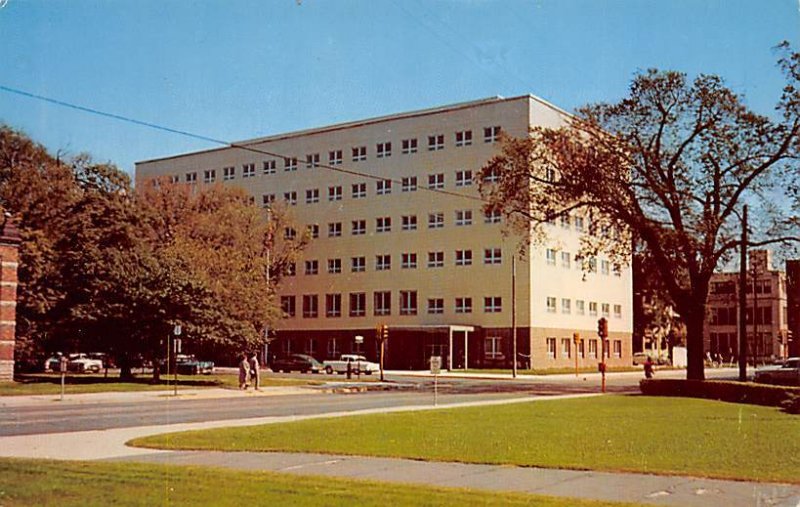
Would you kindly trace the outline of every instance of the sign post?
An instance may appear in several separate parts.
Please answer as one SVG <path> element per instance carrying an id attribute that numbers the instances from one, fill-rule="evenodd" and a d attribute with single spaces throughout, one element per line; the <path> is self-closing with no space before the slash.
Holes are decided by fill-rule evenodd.
<path id="1" fill-rule="evenodd" d="M 61 375 L 61 390 L 60 401 L 63 401 L 65 392 L 65 377 L 67 369 L 68 364 L 68 360 L 66 356 L 62 356 L 59 360 L 59 367 Z"/>
<path id="2" fill-rule="evenodd" d="M 174 373 L 174 396 L 177 396 L 177 354 L 180 350 L 180 339 L 176 337 L 181 335 L 182 330 L 180 324 L 174 326 L 173 333 L 175 337 L 173 341 L 175 358 L 173 361 Z"/>
<path id="3" fill-rule="evenodd" d="M 430 361 L 430 370 L 434 377 L 434 406 L 437 406 L 438 402 L 438 376 L 441 372 L 441 356 L 431 356 Z"/>
<path id="4" fill-rule="evenodd" d="M 356 335 L 358 336 L 355 336 L 355 343 L 361 345 L 359 344 L 363 344 L 364 338 L 364 337 L 360 335 Z M 360 380 L 361 378 L 361 371 L 360 358 L 359 356 L 357 370 L 358 379 Z"/>

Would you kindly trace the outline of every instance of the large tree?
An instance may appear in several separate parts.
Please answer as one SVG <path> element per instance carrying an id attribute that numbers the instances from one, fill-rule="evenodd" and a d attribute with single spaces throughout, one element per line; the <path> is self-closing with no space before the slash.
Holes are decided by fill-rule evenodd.
<path id="1" fill-rule="evenodd" d="M 585 259 L 602 251 L 618 262 L 625 262 L 634 243 L 645 249 L 687 327 L 688 379 L 703 379 L 703 336 L 710 279 L 717 266 L 728 261 L 739 247 L 740 211 L 744 203 L 755 209 L 763 224 L 757 231 L 764 236 L 754 244 L 790 239 L 779 228 L 786 223 L 775 203 L 778 186 L 797 184 L 798 133 L 800 129 L 800 56 L 781 44 L 779 65 L 787 81 L 771 118 L 749 110 L 741 96 L 728 89 L 717 75 L 701 75 L 692 80 L 681 72 L 650 70 L 636 75 L 626 97 L 618 102 L 583 106 L 559 128 L 533 128 L 526 139 L 505 138 L 502 151 L 482 168 L 483 175 L 499 175 L 499 182 L 480 186 L 491 207 L 502 210 L 511 227 L 527 238 L 542 239 L 542 224 L 564 213 L 584 213 L 591 223 L 590 232 L 582 240 Z"/>

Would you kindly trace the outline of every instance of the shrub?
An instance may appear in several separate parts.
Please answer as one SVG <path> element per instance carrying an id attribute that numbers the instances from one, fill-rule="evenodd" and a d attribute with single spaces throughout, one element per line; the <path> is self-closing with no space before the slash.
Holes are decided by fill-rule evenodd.
<path id="1" fill-rule="evenodd" d="M 673 396 L 703 398 L 731 402 L 770 406 L 783 406 L 786 411 L 792 413 L 800 413 L 800 388 L 757 384 L 749 382 L 721 381 L 707 381 L 672 379 L 644 379 L 639 382 L 642 394 L 654 396 Z M 797 412 L 793 412 L 792 407 L 796 407 Z"/>

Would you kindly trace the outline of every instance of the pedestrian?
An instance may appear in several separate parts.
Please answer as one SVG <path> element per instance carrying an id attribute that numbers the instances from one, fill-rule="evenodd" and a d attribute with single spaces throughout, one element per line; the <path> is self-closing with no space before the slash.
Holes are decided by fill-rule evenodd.
<path id="1" fill-rule="evenodd" d="M 252 383 L 254 387 L 254 390 L 259 391 L 259 386 L 260 376 L 259 363 L 256 352 L 253 352 L 249 361 L 250 377 Z"/>
<path id="2" fill-rule="evenodd" d="M 653 362 L 650 356 L 647 356 L 646 360 L 644 364 L 644 370 L 645 376 L 648 380 L 652 378 L 654 373 L 653 368 Z"/>
<path id="3" fill-rule="evenodd" d="M 239 385 L 241 390 L 246 390 L 248 386 L 248 375 L 250 367 L 246 354 L 241 354 L 240 358 L 239 367 Z"/>

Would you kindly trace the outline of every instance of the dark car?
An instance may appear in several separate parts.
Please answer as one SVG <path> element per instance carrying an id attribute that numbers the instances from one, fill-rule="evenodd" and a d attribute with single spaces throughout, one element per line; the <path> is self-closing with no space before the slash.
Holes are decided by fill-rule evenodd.
<path id="1" fill-rule="evenodd" d="M 293 354 L 289 356 L 277 359 L 273 362 L 272 367 L 273 371 L 278 372 L 285 372 L 300 371 L 301 373 L 305 373 L 309 371 L 313 373 L 319 373 L 324 368 L 321 363 L 311 356 L 303 354 Z"/>

